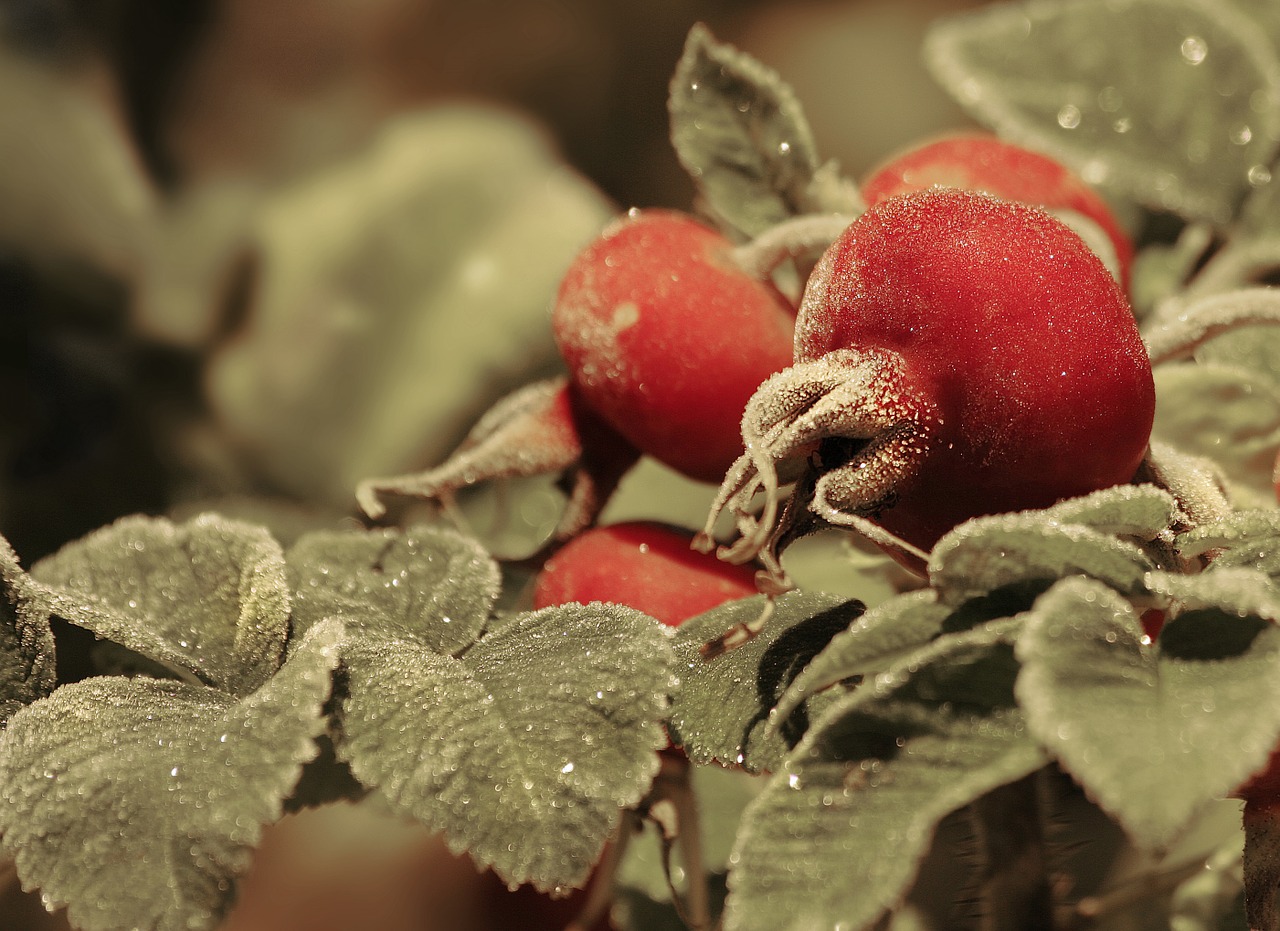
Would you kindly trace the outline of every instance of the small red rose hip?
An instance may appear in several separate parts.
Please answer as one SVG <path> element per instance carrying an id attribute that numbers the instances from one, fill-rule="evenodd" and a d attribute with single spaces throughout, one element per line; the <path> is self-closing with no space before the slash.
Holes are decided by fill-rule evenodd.
<path id="1" fill-rule="evenodd" d="M 975 516 L 1034 508 L 1131 480 L 1145 454 L 1154 413 L 1154 388 L 1149 359 L 1125 297 L 1098 258 L 1074 232 L 1042 210 L 992 196 L 949 188 L 934 188 L 881 201 L 853 223 L 827 251 L 808 282 L 796 325 L 795 364 L 759 387 L 742 422 L 746 451 L 727 475 L 707 526 L 725 506 L 735 512 L 741 538 L 721 554 L 727 559 L 762 558 L 778 580 L 784 580 L 776 555 L 791 540 L 823 525 L 864 527 L 870 521 L 923 552 L 956 524 Z M 780 517 L 770 503 L 783 480 L 796 480 L 791 497 Z M 752 507 L 757 493 L 765 493 L 763 512 Z"/>
<path id="2" fill-rule="evenodd" d="M 895 156 L 870 173 L 861 190 L 868 205 L 899 195 L 936 186 L 952 187 L 983 192 L 1024 203 L 1042 206 L 1079 231 L 1078 216 L 1095 225 L 1105 238 L 1105 244 L 1090 242 L 1097 252 L 1111 251 L 1119 279 L 1127 287 L 1133 254 L 1133 245 L 1105 201 L 1080 176 L 1050 157 L 987 134 L 948 135 L 914 147 Z"/>
<path id="3" fill-rule="evenodd" d="M 734 263 L 731 243 L 715 231 L 680 213 L 657 210 L 632 213 L 615 224 L 576 258 L 562 281 L 552 318 L 554 335 L 576 390 L 604 421 L 642 451 L 694 479 L 717 482 L 740 451 L 739 425 L 745 404 L 762 381 L 790 363 L 794 311 L 773 285 L 752 278 Z"/>
<path id="4" fill-rule="evenodd" d="M 692 533 L 654 522 L 629 522 L 590 529 L 577 536 L 548 560 L 534 583 L 533 602 L 535 609 L 575 602 L 587 603 L 598 601 L 622 604 L 641 611 L 673 627 L 724 602 L 756 594 L 754 567 L 727 564 L 710 555 L 691 549 Z"/>

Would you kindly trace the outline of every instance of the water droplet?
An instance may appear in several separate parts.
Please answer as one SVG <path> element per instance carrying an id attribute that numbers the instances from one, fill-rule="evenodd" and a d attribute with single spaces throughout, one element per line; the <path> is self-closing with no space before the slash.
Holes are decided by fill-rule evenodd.
<path id="1" fill-rule="evenodd" d="M 1080 124 L 1082 116 L 1081 110 L 1073 104 L 1064 104 L 1057 113 L 1057 121 L 1060 126 L 1065 129 L 1076 129 Z"/>
<path id="2" fill-rule="evenodd" d="M 1180 47 L 1181 55 L 1186 62 L 1192 65 L 1199 65 L 1206 59 L 1208 49 L 1205 40 L 1199 36 L 1193 35 L 1184 38 Z"/>

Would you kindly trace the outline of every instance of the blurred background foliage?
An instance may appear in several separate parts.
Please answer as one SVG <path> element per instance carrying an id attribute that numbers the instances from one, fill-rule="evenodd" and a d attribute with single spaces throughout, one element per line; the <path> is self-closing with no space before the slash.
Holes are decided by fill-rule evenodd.
<path id="1" fill-rule="evenodd" d="M 355 480 L 429 465 L 443 456 L 498 394 L 556 367 L 546 316 L 560 274 L 572 256 L 612 215 L 631 206 L 691 208 L 692 189 L 667 143 L 666 86 L 690 25 L 698 21 L 775 68 L 793 85 L 812 122 L 820 151 L 855 177 L 913 139 L 968 122 L 922 70 L 918 44 L 928 21 L 974 0 L 409 0 L 7 0 L 0 4 L 0 386 L 6 405 L 0 436 L 0 530 L 27 564 L 96 527 L 134 511 L 182 513 L 212 507 L 263 521 L 285 542 L 303 528 L 352 518 Z M 493 917 L 495 886 L 441 846 L 371 812 L 321 810 L 287 818 L 269 838 L 229 928 L 478 928 L 515 926 Z M 650 464 L 625 485 L 609 516 L 697 522 L 712 490 L 691 486 Z M 61 926 L 9 883 L 0 902 L 0 927 Z"/>

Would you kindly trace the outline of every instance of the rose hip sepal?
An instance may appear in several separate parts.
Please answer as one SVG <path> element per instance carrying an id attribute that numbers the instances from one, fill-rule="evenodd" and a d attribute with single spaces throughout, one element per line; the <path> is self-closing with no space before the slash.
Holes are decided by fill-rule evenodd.
<path id="1" fill-rule="evenodd" d="M 570 498 L 551 538 L 552 544 L 565 541 L 593 523 L 625 472 L 638 460 L 640 453 L 589 409 L 563 377 L 523 387 L 495 404 L 475 425 L 454 454 L 441 466 L 419 473 L 389 478 L 370 479 L 361 483 L 356 492 L 361 508 L 374 519 L 386 513 L 379 494 L 388 493 L 438 500 L 448 505 L 459 490 L 483 481 L 559 473 Z"/>
<path id="2" fill-rule="evenodd" d="M 958 133 L 933 139 L 896 155 L 870 173 L 861 190 L 868 205 L 899 195 L 938 186 L 966 189 L 1043 207 L 1080 232 L 1079 217 L 1096 226 L 1105 241 L 1090 243 L 1106 260 L 1114 258 L 1117 276 L 1127 291 L 1133 255 L 1132 242 L 1105 201 L 1079 176 L 1052 158 L 985 133 Z"/>
<path id="3" fill-rule="evenodd" d="M 974 192 L 937 188 L 884 200 L 853 223 L 825 254 L 809 280 L 797 319 L 794 365 L 764 383 L 749 402 L 741 427 L 746 449 L 728 473 L 708 519 L 706 535 L 723 508 L 735 513 L 740 538 L 719 553 L 730 562 L 760 557 L 780 588 L 787 584 L 777 556 L 791 540 L 825 524 L 872 529 L 872 539 L 915 566 L 943 533 L 972 516 L 1045 507 L 1056 501 L 1129 481 L 1144 458 L 1154 413 L 1154 389 L 1149 360 L 1127 302 L 1114 279 L 1075 233 L 1041 209 Z M 782 483 L 797 481 L 780 516 L 774 503 Z M 755 514 L 751 501 L 764 492 L 764 510 Z"/>
<path id="4" fill-rule="evenodd" d="M 634 211 L 617 222 L 577 257 L 563 278 L 552 316 L 554 336 L 570 372 L 573 385 L 593 411 L 637 448 L 691 478 L 717 483 L 741 450 L 739 425 L 746 402 L 763 380 L 790 364 L 794 310 L 773 284 L 748 275 L 734 260 L 733 245 L 717 231 L 673 210 Z"/>

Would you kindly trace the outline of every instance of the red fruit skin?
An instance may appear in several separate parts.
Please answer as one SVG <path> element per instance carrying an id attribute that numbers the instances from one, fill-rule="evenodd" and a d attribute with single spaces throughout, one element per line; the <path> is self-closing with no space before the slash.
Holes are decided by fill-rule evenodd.
<path id="1" fill-rule="evenodd" d="M 577 536 L 548 560 L 534 583 L 533 602 L 535 609 L 574 602 L 587 603 L 598 601 L 622 604 L 655 617 L 664 624 L 673 627 L 724 602 L 756 594 L 755 569 L 748 565 L 731 565 L 690 548 L 692 533 L 654 522 L 629 522 L 594 528 Z"/>
<path id="2" fill-rule="evenodd" d="M 1121 282 L 1127 290 L 1133 256 L 1133 245 L 1105 201 L 1081 178 L 1052 158 L 986 134 L 960 134 L 941 137 L 898 154 L 871 172 L 861 190 L 869 206 L 904 193 L 942 186 L 978 191 L 1056 211 L 1073 211 L 1095 222 L 1111 241 L 1119 265 Z"/>
<path id="3" fill-rule="evenodd" d="M 1252 803 L 1275 803 L 1280 801 L 1280 748 L 1272 752 L 1265 766 L 1256 773 L 1232 794 L 1236 797 Z"/>
<path id="4" fill-rule="evenodd" d="M 1131 480 L 1144 455 L 1154 415 L 1155 395 L 1150 363 L 1126 299 L 1112 276 L 1076 234 L 1040 209 L 973 192 L 938 187 L 882 201 L 853 223 L 825 254 L 810 279 L 796 322 L 795 360 L 800 364 L 841 348 L 890 350 L 902 357 L 906 381 L 938 411 L 914 475 L 895 490 L 896 502 L 875 517 L 883 527 L 927 551 L 946 530 L 971 517 L 1048 506 L 1056 501 Z"/>
<path id="5" fill-rule="evenodd" d="M 562 281 L 552 318 L 554 335 L 577 389 L 601 418 L 642 451 L 691 478 L 717 483 L 742 449 L 739 426 L 745 404 L 761 381 L 790 363 L 794 315 L 791 307 L 773 285 L 750 278 L 733 263 L 731 243 L 717 232 L 678 212 L 658 210 L 632 213 L 615 224 L 576 258 Z"/>

